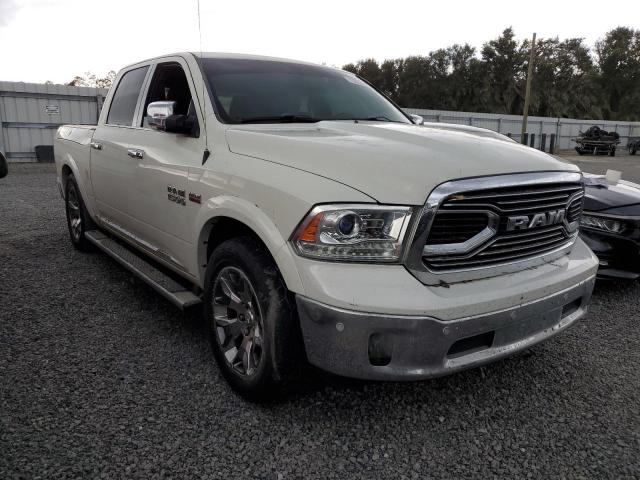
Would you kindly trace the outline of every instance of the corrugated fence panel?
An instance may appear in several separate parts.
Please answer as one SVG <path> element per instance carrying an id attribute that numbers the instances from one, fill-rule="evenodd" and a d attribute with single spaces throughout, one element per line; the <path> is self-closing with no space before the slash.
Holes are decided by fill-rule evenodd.
<path id="1" fill-rule="evenodd" d="M 556 134 L 556 145 L 558 149 L 573 149 L 576 143 L 571 140 L 594 124 L 608 131 L 615 131 L 620 135 L 621 146 L 625 147 L 628 139 L 640 137 L 640 122 L 632 122 L 570 119 L 550 117 L 533 117 L 529 116 L 527 124 L 527 133 L 535 135 L 534 147 L 540 148 L 541 134 L 547 134 L 546 146 L 549 147 L 549 135 Z M 517 141 L 521 141 L 522 116 L 514 115 L 432 110 L 405 108 L 406 112 L 422 116 L 428 122 L 436 122 L 462 124 L 485 128 L 504 134 L 510 134 Z"/>
<path id="2" fill-rule="evenodd" d="M 19 153 L 24 154 L 33 152 L 33 156 L 26 156 L 18 155 L 13 158 L 24 160 L 24 159 L 35 158 L 35 152 L 30 151 L 37 145 L 52 145 L 56 129 L 54 128 L 47 129 L 35 128 L 5 128 L 6 136 L 9 144 L 13 150 L 7 150 L 7 152 Z"/>
<path id="3" fill-rule="evenodd" d="M 99 112 L 98 108 L 108 91 L 103 89 L 57 85 L 35 84 L 16 82 L 0 82 L 0 147 L 7 155 L 9 161 L 32 161 L 36 160 L 35 147 L 39 145 L 52 145 L 57 126 L 64 124 L 96 124 Z"/>

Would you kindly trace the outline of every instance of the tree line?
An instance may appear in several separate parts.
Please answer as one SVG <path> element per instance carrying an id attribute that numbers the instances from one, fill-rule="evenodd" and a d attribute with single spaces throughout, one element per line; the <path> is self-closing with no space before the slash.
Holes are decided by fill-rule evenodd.
<path id="1" fill-rule="evenodd" d="M 73 86 L 89 87 L 98 88 L 102 88 L 109 89 L 114 81 L 117 73 L 113 70 L 111 70 L 103 77 L 98 76 L 90 72 L 87 72 L 83 75 L 77 75 L 66 85 Z"/>
<path id="2" fill-rule="evenodd" d="M 517 41 L 512 28 L 507 28 L 496 38 L 485 43 L 479 51 L 468 44 L 458 44 L 432 51 L 428 55 L 386 60 L 380 63 L 372 58 L 345 65 L 344 69 L 360 75 L 403 107 L 522 115 L 523 111 L 525 87 L 531 40 Z M 529 115 L 554 117 L 640 121 L 640 30 L 624 27 L 618 27 L 610 31 L 591 48 L 580 37 L 561 40 L 557 38 L 539 39 L 536 44 Z"/>

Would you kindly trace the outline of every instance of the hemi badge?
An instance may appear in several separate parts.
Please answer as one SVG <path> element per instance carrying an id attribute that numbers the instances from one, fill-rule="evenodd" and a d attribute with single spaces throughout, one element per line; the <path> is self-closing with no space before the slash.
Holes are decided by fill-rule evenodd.
<path id="1" fill-rule="evenodd" d="M 189 195 L 189 200 L 192 202 L 200 204 L 201 202 L 201 195 L 199 194 L 195 194 L 190 192 Z"/>

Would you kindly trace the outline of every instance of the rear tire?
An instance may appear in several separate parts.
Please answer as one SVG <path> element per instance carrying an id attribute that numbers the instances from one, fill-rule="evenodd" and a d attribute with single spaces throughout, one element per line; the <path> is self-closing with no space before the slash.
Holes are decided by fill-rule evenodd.
<path id="1" fill-rule="evenodd" d="M 293 296 L 289 293 L 274 261 L 263 245 L 253 238 L 247 236 L 226 240 L 214 250 L 207 266 L 205 277 L 204 311 L 214 355 L 222 374 L 233 389 L 246 399 L 257 402 L 269 400 L 280 395 L 286 386 L 294 380 L 305 363 L 300 328 Z"/>
<path id="2" fill-rule="evenodd" d="M 92 220 L 86 208 L 73 174 L 70 174 L 66 181 L 65 190 L 65 206 L 68 229 L 73 246 L 80 251 L 87 252 L 93 250 L 93 245 L 86 239 L 85 234 L 87 231 L 95 229 L 95 225 Z"/>

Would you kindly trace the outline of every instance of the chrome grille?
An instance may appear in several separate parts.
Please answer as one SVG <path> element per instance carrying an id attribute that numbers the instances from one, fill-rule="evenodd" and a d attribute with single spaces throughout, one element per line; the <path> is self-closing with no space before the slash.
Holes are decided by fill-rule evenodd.
<path id="1" fill-rule="evenodd" d="M 532 217 L 538 214 L 545 214 L 550 211 L 563 210 L 567 223 L 578 222 L 581 213 L 584 191 L 581 183 L 557 183 L 536 185 L 503 187 L 486 190 L 467 191 L 450 195 L 443 200 L 434 216 L 425 245 L 437 245 L 461 243 L 474 237 L 481 230 L 487 226 L 487 216 L 480 212 L 492 212 L 499 216 L 499 223 L 494 237 L 470 251 L 458 254 L 435 254 L 423 255 L 423 261 L 430 270 L 436 272 L 480 267 L 506 263 L 540 255 L 553 251 L 567 245 L 575 239 L 577 231 L 569 231 L 565 223 L 535 226 L 531 228 L 509 231 L 507 227 L 509 217 L 520 216 Z"/>
<path id="2" fill-rule="evenodd" d="M 455 212 L 441 211 L 436 216 L 437 221 L 433 223 L 429 236 L 429 245 L 463 242 L 476 235 L 486 227 L 488 222 L 487 216 L 483 213 L 463 212 Z"/>
<path id="3" fill-rule="evenodd" d="M 584 202 L 583 195 L 580 195 L 571 202 L 567 211 L 567 218 L 569 222 L 574 222 L 579 221 L 581 215 L 583 210 L 583 206 Z"/>

